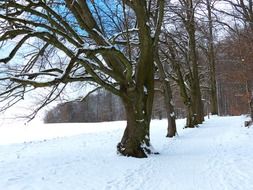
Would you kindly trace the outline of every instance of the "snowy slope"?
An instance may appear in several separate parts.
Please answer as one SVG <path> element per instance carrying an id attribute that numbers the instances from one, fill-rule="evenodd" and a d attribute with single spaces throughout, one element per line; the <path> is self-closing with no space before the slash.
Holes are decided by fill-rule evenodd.
<path id="1" fill-rule="evenodd" d="M 253 128 L 246 128 L 242 127 L 245 117 L 240 117 L 213 117 L 196 129 L 182 129 L 185 120 L 178 120 L 179 136 L 173 139 L 165 139 L 166 129 L 166 120 L 152 122 L 151 137 L 153 145 L 160 155 L 153 155 L 146 159 L 125 158 L 116 154 L 115 147 L 123 133 L 125 122 L 115 122 L 87 124 L 69 124 L 25 126 L 0 127 L 0 190 L 155 190 L 253 190 Z"/>

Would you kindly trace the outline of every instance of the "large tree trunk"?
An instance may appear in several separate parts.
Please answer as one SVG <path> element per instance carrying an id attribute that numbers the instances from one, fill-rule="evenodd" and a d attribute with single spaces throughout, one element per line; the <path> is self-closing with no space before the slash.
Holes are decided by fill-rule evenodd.
<path id="1" fill-rule="evenodd" d="M 149 91 L 149 93 L 143 92 L 139 92 L 135 89 L 134 92 L 128 92 L 128 99 L 123 99 L 123 103 L 125 107 L 127 120 L 127 125 L 120 143 L 117 146 L 117 152 L 125 156 L 130 156 L 134 157 L 141 158 L 147 157 L 148 154 L 154 153 L 151 146 L 150 141 L 150 136 L 149 132 L 150 124 L 151 119 L 152 107 L 150 103 L 153 102 L 153 90 Z"/>
<path id="2" fill-rule="evenodd" d="M 157 28 L 156 35 L 153 39 L 151 29 L 148 23 L 150 22 L 150 14 L 147 10 L 148 1 L 122 1 L 124 2 L 135 11 L 137 22 L 138 20 L 138 31 L 140 42 L 140 53 L 138 61 L 135 72 L 135 84 L 131 84 L 130 80 L 126 81 L 126 83 L 121 84 L 122 99 L 125 107 L 127 119 L 127 126 L 124 133 L 120 143 L 118 144 L 117 149 L 119 153 L 125 156 L 131 156 L 139 158 L 147 157 L 148 154 L 152 153 L 151 148 L 150 142 L 149 129 L 151 118 L 154 94 L 154 51 L 157 47 L 161 25 L 162 25 L 164 6 L 165 1 L 158 1 L 160 11 L 157 13 L 160 17 L 157 20 Z"/>
<path id="3" fill-rule="evenodd" d="M 120 143 L 119 143 L 117 147 L 118 153 L 119 153 L 125 156 L 130 156 L 140 158 L 147 157 L 147 154 L 151 153 L 150 147 L 149 130 L 149 121 L 143 117 L 144 118 L 140 119 L 133 109 L 133 105 L 126 105 L 127 125 Z"/>
<path id="4" fill-rule="evenodd" d="M 136 84 L 129 84 L 129 83 L 121 85 L 121 91 L 123 95 L 122 100 L 125 108 L 127 120 L 127 126 L 120 142 L 117 147 L 117 152 L 125 156 L 130 156 L 134 157 L 141 158 L 147 157 L 148 154 L 153 153 L 151 150 L 149 130 L 152 112 L 153 103 L 154 95 L 154 57 L 153 50 L 152 41 L 146 41 L 147 45 L 148 46 L 142 47 L 146 49 L 145 53 L 142 56 L 135 74 L 136 80 Z"/>

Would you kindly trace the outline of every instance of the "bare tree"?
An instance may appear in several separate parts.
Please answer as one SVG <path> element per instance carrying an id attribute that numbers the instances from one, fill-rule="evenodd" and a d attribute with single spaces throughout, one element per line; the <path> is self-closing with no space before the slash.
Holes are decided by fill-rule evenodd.
<path id="1" fill-rule="evenodd" d="M 178 2 L 172 2 L 167 5 L 167 9 L 165 20 L 165 26 L 166 26 L 163 30 L 163 34 L 160 51 L 164 57 L 162 60 L 165 64 L 169 65 L 170 70 L 165 72 L 178 84 L 180 91 L 181 96 L 184 103 L 187 109 L 187 120 L 186 127 L 193 127 L 203 122 L 204 118 L 203 108 L 200 85 L 199 73 L 199 69 L 200 65 L 199 62 L 196 32 L 196 28 L 197 24 L 195 15 L 200 1 L 195 2 L 191 1 L 180 1 Z"/>
<path id="2" fill-rule="evenodd" d="M 208 43 L 208 47 L 207 49 L 209 70 L 210 80 L 210 90 L 211 98 L 210 102 L 211 106 L 211 114 L 213 115 L 217 115 L 218 113 L 217 91 L 216 84 L 216 65 L 215 58 L 214 39 L 213 29 L 214 29 L 212 14 L 212 5 L 210 0 L 206 0 L 206 5 L 208 21 L 208 31 L 207 35 Z"/>
<path id="3" fill-rule="evenodd" d="M 149 130 L 154 92 L 154 51 L 157 47 L 164 9 L 164 0 L 150 1 L 133 1 L 129 0 L 113 1 L 104 0 L 100 1 L 72 0 L 25 0 L 21 1 L 0 1 L 0 18 L 1 26 L 0 30 L 2 46 L 12 39 L 19 40 L 8 55 L 0 60 L 1 65 L 8 65 L 7 74 L 0 79 L 1 83 L 6 83 L 6 87 L 0 94 L 1 102 L 9 102 L 8 107 L 17 100 L 22 99 L 25 93 L 31 90 L 47 87 L 53 89 L 39 108 L 44 107 L 56 98 L 69 83 L 78 82 L 91 82 L 103 87 L 121 98 L 126 111 L 127 121 L 127 126 L 121 141 L 117 147 L 118 153 L 126 156 L 145 157 L 152 152 L 151 148 Z M 29 60 L 15 64 L 19 67 L 14 69 L 12 63 L 19 53 Z"/>
<path id="4" fill-rule="evenodd" d="M 176 125 L 176 117 L 174 109 L 174 107 L 172 104 L 172 90 L 171 88 L 169 79 L 167 78 L 163 63 L 162 62 L 160 59 L 159 50 L 158 48 L 155 53 L 156 53 L 155 61 L 158 68 L 160 80 L 162 84 L 162 93 L 164 97 L 165 107 L 166 114 L 168 123 L 166 137 L 172 137 L 176 136 L 177 132 Z"/>

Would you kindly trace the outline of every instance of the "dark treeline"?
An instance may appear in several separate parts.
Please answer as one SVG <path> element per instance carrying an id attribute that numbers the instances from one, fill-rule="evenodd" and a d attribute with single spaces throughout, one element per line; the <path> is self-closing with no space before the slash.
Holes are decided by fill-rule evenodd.
<path id="1" fill-rule="evenodd" d="M 109 92 L 103 90 L 99 90 L 99 91 L 89 96 L 83 101 L 76 101 L 64 103 L 58 105 L 47 113 L 45 119 L 44 119 L 46 123 L 69 122 L 91 122 L 110 121 L 121 120 L 125 119 L 125 114 L 123 106 L 121 100 L 116 96 Z"/>
<path id="2" fill-rule="evenodd" d="M 94 93 L 89 96 L 82 101 L 76 101 L 61 103 L 47 112 L 44 118 L 44 123 L 54 123 L 75 122 L 95 122 L 110 121 L 125 120 L 126 118 L 125 111 L 122 103 L 120 98 L 105 90 L 101 89 Z M 164 99 L 161 93 L 157 92 L 154 101 L 152 116 L 153 119 L 161 119 L 166 117 Z M 185 117 L 185 108 L 177 108 L 175 111 L 177 118 Z"/>

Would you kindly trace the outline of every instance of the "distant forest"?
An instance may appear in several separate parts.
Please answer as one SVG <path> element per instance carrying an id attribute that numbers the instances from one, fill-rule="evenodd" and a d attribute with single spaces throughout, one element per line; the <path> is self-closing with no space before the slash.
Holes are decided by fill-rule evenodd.
<path id="1" fill-rule="evenodd" d="M 220 47 L 217 56 L 217 66 L 216 70 L 217 80 L 218 114 L 223 116 L 226 115 L 240 115 L 249 113 L 249 94 L 246 88 L 253 89 L 253 65 L 248 64 L 246 70 L 241 59 L 235 58 L 230 42 L 224 43 Z M 58 105 L 46 113 L 44 120 L 45 123 L 79 122 L 95 122 L 110 121 L 125 120 L 126 118 L 124 108 L 120 98 L 103 89 L 100 89 L 83 100 L 85 101 L 76 101 L 58 104 Z M 165 103 L 161 83 L 158 78 L 155 84 L 156 84 L 156 89 L 153 107 L 152 118 L 155 119 L 159 119 L 166 118 Z M 173 92 L 173 102 L 175 110 L 175 114 L 176 118 L 182 118 L 186 117 L 187 111 L 181 99 L 178 87 L 175 85 L 172 90 Z M 209 91 L 204 88 L 202 90 L 202 98 L 205 115 L 209 114 L 210 110 L 210 98 Z M 245 75 L 249 77 L 247 81 L 245 81 Z M 208 85 L 208 80 L 203 85 Z"/>
<path id="2" fill-rule="evenodd" d="M 238 115 L 250 113 L 250 108 L 249 101 L 251 98 L 251 89 L 253 89 L 253 64 L 249 63 L 253 61 L 251 42 L 249 45 L 248 37 L 245 33 L 245 31 L 241 31 L 240 36 L 232 34 L 218 44 L 216 46 L 215 60 L 216 62 L 216 79 L 218 108 L 218 115 Z M 83 102 L 77 101 L 62 103 L 58 105 L 47 113 L 44 119 L 44 123 L 67 122 L 94 122 L 107 121 L 126 120 L 125 111 L 120 98 L 103 89 L 100 89 L 86 98 Z M 206 55 L 199 53 L 199 57 L 201 68 L 200 78 L 203 107 L 205 115 L 209 114 L 211 111 L 211 104 L 210 89 L 209 87 L 210 83 L 209 68 L 205 66 L 206 64 Z M 166 118 L 166 113 L 162 83 L 157 72 L 156 74 L 155 93 L 152 115 L 152 119 L 159 119 Z M 172 87 L 172 96 L 175 114 L 176 118 L 182 118 L 187 116 L 187 110 L 180 94 L 180 90 L 177 84 L 170 78 L 170 82 Z"/>

